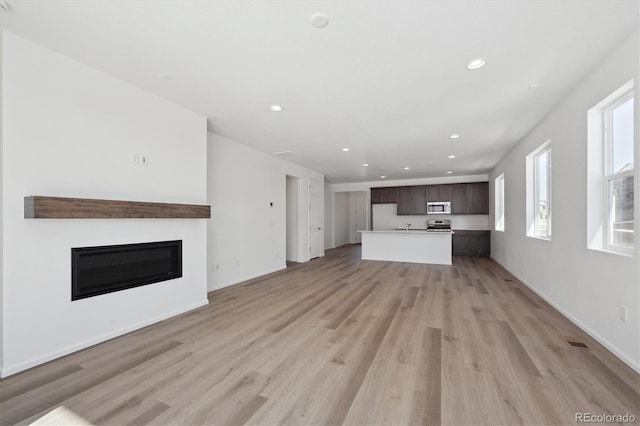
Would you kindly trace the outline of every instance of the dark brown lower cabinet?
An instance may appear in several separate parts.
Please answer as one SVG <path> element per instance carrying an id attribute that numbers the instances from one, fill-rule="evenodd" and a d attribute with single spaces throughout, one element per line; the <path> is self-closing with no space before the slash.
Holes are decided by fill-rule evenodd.
<path id="1" fill-rule="evenodd" d="M 490 231 L 454 230 L 454 234 L 452 236 L 452 256 L 490 256 Z"/>
<path id="2" fill-rule="evenodd" d="M 469 231 L 459 230 L 455 230 L 452 236 L 452 256 L 465 256 L 469 255 L 468 252 L 468 247 Z"/>

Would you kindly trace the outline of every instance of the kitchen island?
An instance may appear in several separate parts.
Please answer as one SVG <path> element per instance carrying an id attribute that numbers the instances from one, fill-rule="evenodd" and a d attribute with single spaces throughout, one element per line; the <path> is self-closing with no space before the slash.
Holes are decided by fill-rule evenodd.
<path id="1" fill-rule="evenodd" d="M 362 260 L 374 260 L 448 265 L 452 264 L 452 232 L 430 232 L 422 230 L 384 230 L 380 231 L 360 231 L 362 235 Z"/>

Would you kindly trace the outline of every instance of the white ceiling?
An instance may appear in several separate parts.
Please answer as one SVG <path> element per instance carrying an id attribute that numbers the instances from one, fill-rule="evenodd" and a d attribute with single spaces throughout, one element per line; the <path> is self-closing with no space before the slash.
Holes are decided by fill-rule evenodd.
<path id="1" fill-rule="evenodd" d="M 591 70 L 638 27 L 639 2 L 607 0 L 403 1 L 43 1 L 8 0 L 11 9 L 0 16 L 2 28 L 76 59 L 206 116 L 211 131 L 270 154 L 290 150 L 296 154 L 288 160 L 324 173 L 330 182 L 378 181 L 381 173 L 392 179 L 444 176 L 449 169 L 456 175 L 486 173 Z M 319 29 L 310 25 L 310 16 L 321 11 L 330 17 L 329 26 Z M 469 59 L 485 56 L 489 63 L 479 71 L 466 70 Z M 267 109 L 270 104 L 281 104 L 285 109 L 277 114 Z M 460 133 L 461 139 L 449 140 L 451 133 Z M 165 72 L 174 76 L 168 80 L 158 77 Z M 528 89 L 534 83 L 545 83 L 537 89 Z"/>

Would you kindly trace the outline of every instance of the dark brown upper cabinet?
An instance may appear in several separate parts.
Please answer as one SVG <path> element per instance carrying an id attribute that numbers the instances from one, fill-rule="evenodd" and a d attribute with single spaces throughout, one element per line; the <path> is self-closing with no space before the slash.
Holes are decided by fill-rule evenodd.
<path id="1" fill-rule="evenodd" d="M 415 186 L 411 187 L 412 193 L 412 215 L 426 215 L 427 211 L 426 206 L 426 186 Z"/>
<path id="2" fill-rule="evenodd" d="M 397 215 L 426 215 L 426 186 L 408 186 L 406 187 L 399 187 L 397 194 L 398 198 L 397 207 Z"/>
<path id="3" fill-rule="evenodd" d="M 397 215 L 426 215 L 426 202 L 436 202 L 451 201 L 451 214 L 489 214 L 488 182 L 478 182 L 476 183 L 444 184 L 440 185 L 371 188 L 371 204 L 380 204 L 397 203 Z"/>
<path id="4" fill-rule="evenodd" d="M 489 214 L 488 189 L 488 182 L 479 182 L 477 183 L 471 183 L 467 184 L 467 200 L 468 214 Z"/>
<path id="5" fill-rule="evenodd" d="M 397 207 L 397 215 L 412 215 L 412 206 L 413 202 L 412 193 L 412 188 L 407 186 L 408 187 L 399 187 L 397 193 L 398 198 Z"/>
<path id="6" fill-rule="evenodd" d="M 470 183 L 454 184 L 450 185 L 451 189 L 451 214 L 489 214 L 488 189 L 488 182 L 479 182 L 477 183 Z"/>
<path id="7" fill-rule="evenodd" d="M 451 201 L 451 185 L 447 184 L 448 185 L 440 185 L 440 201 L 444 201 L 449 202 Z"/>
<path id="8" fill-rule="evenodd" d="M 378 204 L 397 203 L 397 195 L 398 187 L 382 187 L 380 188 L 371 188 L 371 204 Z"/>
<path id="9" fill-rule="evenodd" d="M 467 205 L 467 183 L 461 184 L 451 184 L 451 214 L 467 214 L 468 210 Z"/>
<path id="10" fill-rule="evenodd" d="M 398 188 L 396 187 L 385 187 L 387 188 L 383 188 L 384 198 L 384 202 L 385 204 L 392 203 L 397 203 L 398 193 Z"/>
<path id="11" fill-rule="evenodd" d="M 371 204 L 380 204 L 384 203 L 384 188 L 371 188 Z"/>
<path id="12" fill-rule="evenodd" d="M 431 185 L 427 186 L 427 201 L 432 202 L 451 201 L 450 185 L 446 184 L 441 185 Z"/>

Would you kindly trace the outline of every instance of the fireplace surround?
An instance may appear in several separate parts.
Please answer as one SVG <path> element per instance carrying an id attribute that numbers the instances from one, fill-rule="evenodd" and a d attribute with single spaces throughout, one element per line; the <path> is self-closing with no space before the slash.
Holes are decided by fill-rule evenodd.
<path id="1" fill-rule="evenodd" d="M 182 277 L 182 240 L 92 247 L 72 248 L 72 300 L 76 300 L 150 284 Z"/>

